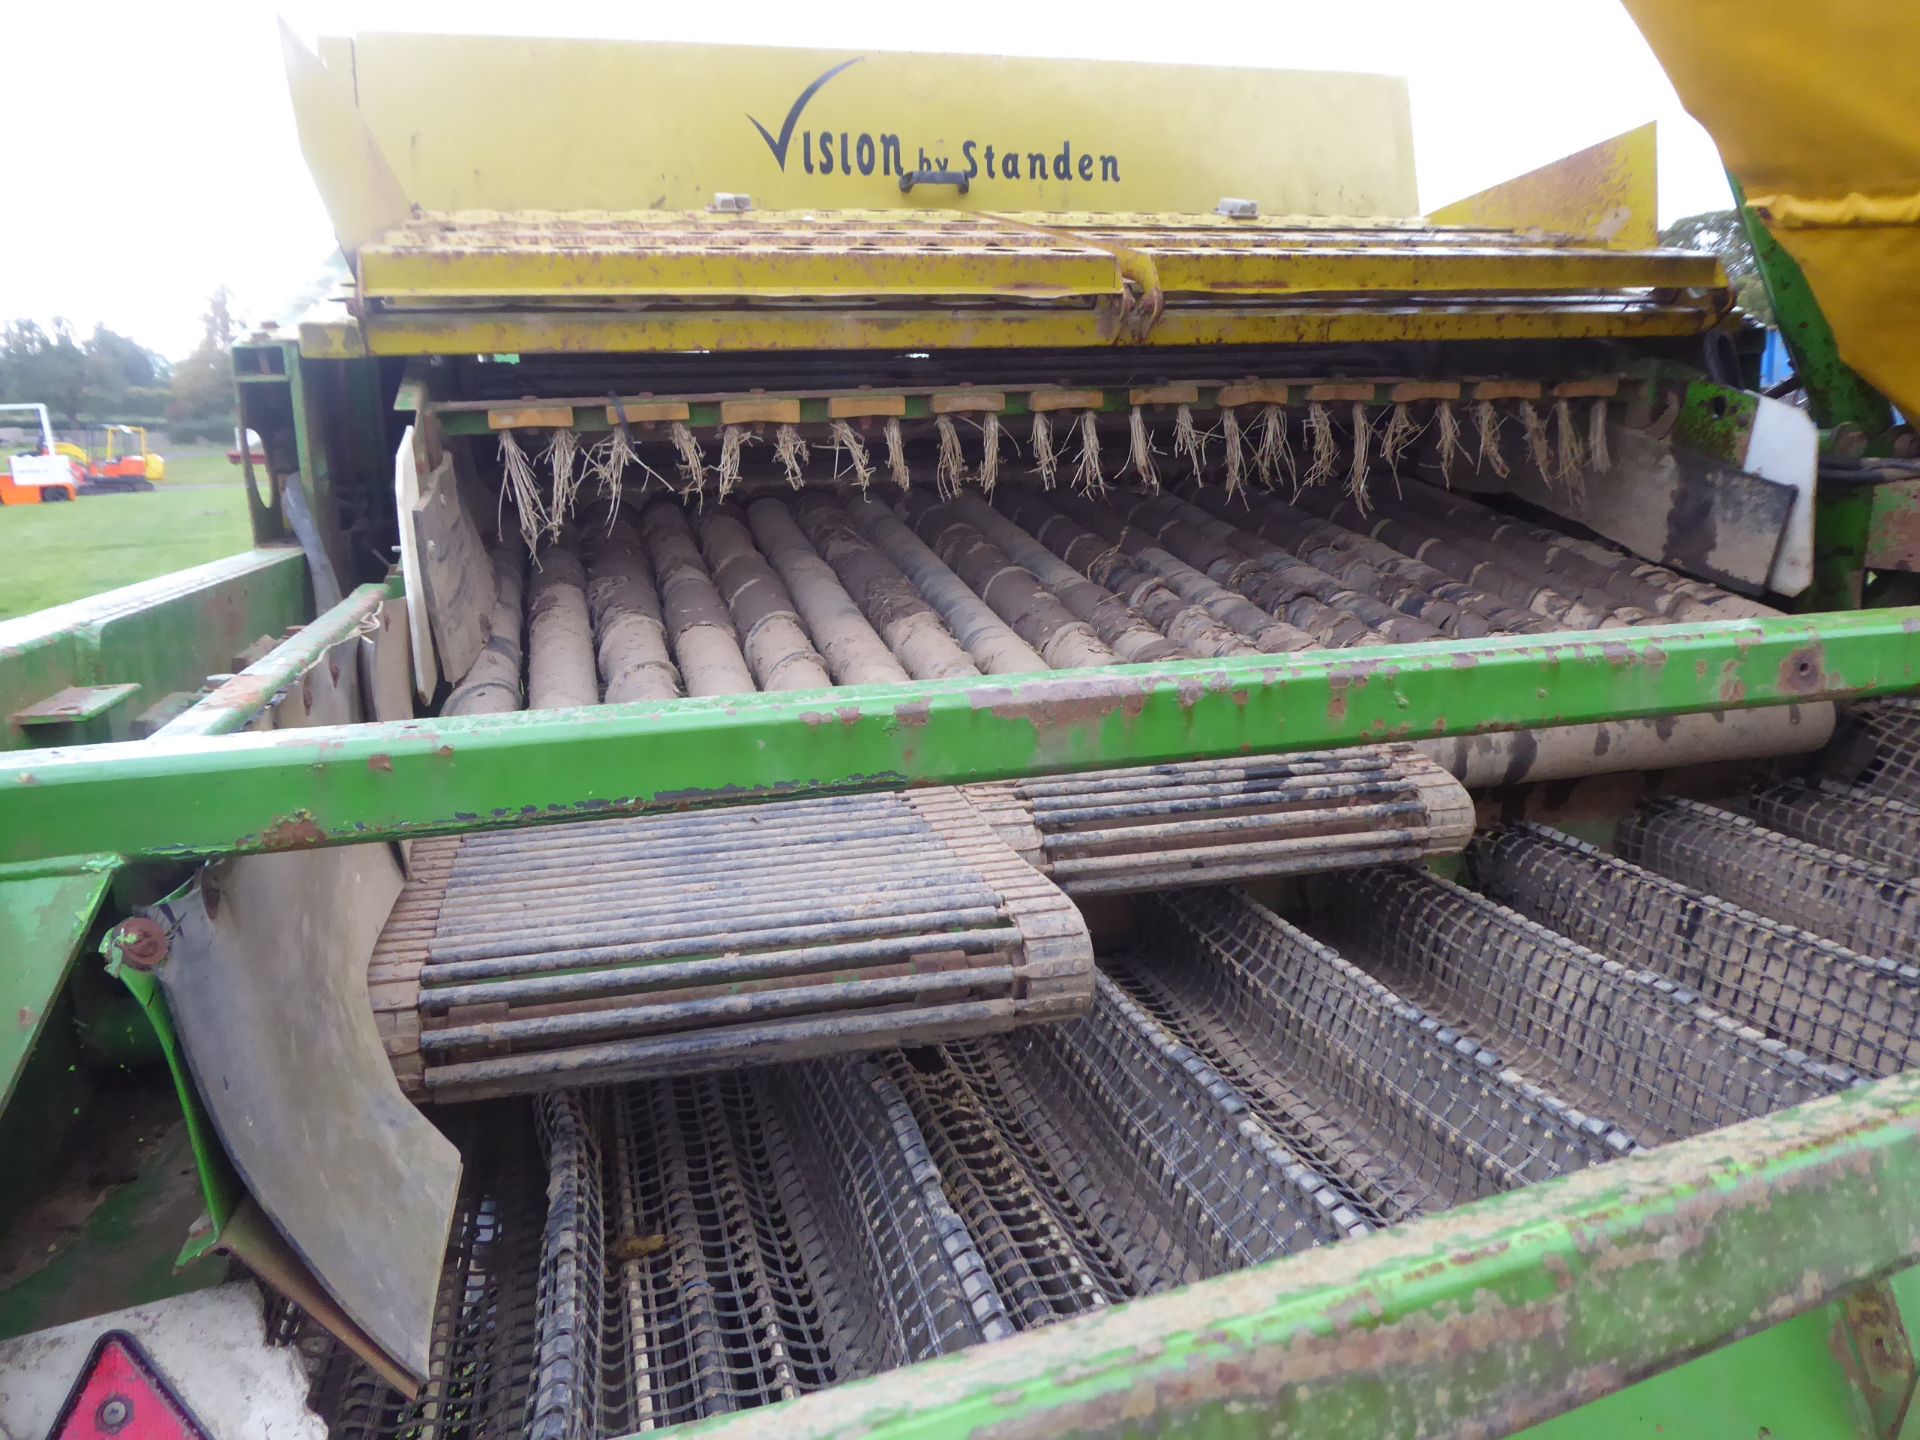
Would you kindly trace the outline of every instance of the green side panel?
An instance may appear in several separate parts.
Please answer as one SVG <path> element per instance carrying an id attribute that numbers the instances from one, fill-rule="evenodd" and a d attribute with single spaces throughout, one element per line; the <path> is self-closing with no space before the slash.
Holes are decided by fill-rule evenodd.
<path id="1" fill-rule="evenodd" d="M 1778 242 L 1748 204 L 1738 179 L 1728 176 L 1763 279 L 1774 308 L 1776 322 L 1800 380 L 1806 389 L 1812 414 L 1823 430 L 1844 424 L 1856 427 L 1871 440 L 1883 435 L 1893 424 L 1890 402 L 1841 359 L 1838 343 L 1799 264 Z"/>
<path id="2" fill-rule="evenodd" d="M 1859 1393 L 1831 1350 L 1841 1308 L 1831 1304 L 1792 1319 L 1523 1432 L 1526 1440 L 1745 1440 L 1762 1435 L 1830 1440 L 1857 1436 L 1868 1440 Z"/>
<path id="3" fill-rule="evenodd" d="M 982 678 L 298 730 L 294 733 L 96 746 L 0 758 L 0 863 L 98 851 L 155 859 L 271 851 L 818 793 L 968 782 L 1034 774 L 1882 694 L 1920 686 L 1920 607 L 1537 638 L 1520 637 L 1107 668 L 1016 679 Z"/>
<path id="4" fill-rule="evenodd" d="M 39 1037 L 115 872 L 115 862 L 109 857 L 90 857 L 68 871 L 0 878 L 0 1111 L 5 1109 L 26 1061 Z"/>
<path id="5" fill-rule="evenodd" d="M 140 687 L 105 717 L 111 739 L 130 739 L 133 717 L 168 694 L 200 689 L 207 675 L 232 671 L 236 656 L 263 635 L 278 636 L 312 614 L 304 557 L 295 549 L 276 548 L 253 551 L 0 623 L 0 751 L 46 743 L 5 718 L 68 687 L 132 684 Z"/>

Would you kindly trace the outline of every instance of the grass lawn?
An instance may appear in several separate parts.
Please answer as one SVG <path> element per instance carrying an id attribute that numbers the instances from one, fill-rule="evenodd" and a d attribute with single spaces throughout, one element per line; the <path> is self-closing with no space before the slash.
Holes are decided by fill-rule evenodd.
<path id="1" fill-rule="evenodd" d="M 195 443 L 166 445 L 162 450 L 166 465 L 165 486 L 212 484 L 240 484 L 245 481 L 242 469 L 228 460 L 226 444 Z"/>
<path id="2" fill-rule="evenodd" d="M 252 546 L 244 486 L 195 484 L 174 475 L 174 456 L 168 455 L 168 482 L 154 492 L 90 497 L 66 503 L 0 507 L 0 618 L 12 617 L 230 555 Z M 231 470 L 222 451 L 218 456 L 221 468 Z"/>

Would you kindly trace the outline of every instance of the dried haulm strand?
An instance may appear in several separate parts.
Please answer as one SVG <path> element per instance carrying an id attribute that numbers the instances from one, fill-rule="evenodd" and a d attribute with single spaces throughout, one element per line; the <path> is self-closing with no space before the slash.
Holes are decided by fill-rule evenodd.
<path id="1" fill-rule="evenodd" d="M 1035 472 L 1040 476 L 1044 490 L 1053 488 L 1057 471 L 1058 459 L 1053 442 L 1050 414 L 1044 411 L 1035 411 L 1033 418 L 1031 438 L 1035 462 Z"/>
<path id="2" fill-rule="evenodd" d="M 720 453 L 715 469 L 718 482 L 718 497 L 723 500 L 727 498 L 740 479 L 742 452 L 749 436 L 740 425 L 723 426 Z"/>
<path id="3" fill-rule="evenodd" d="M 1083 495 L 1104 493 L 1105 483 L 1101 467 L 1099 442 L 1095 414 L 1090 410 L 1083 413 L 1079 428 L 1081 449 L 1074 476 L 1074 488 Z"/>
<path id="4" fill-rule="evenodd" d="M 624 423 L 617 423 L 609 433 L 586 451 L 585 465 L 607 503 L 607 525 L 610 530 L 619 516 L 623 491 L 624 475 L 629 465 L 637 467 L 640 472 L 643 492 L 648 480 L 659 478 L 639 455 L 632 443 L 630 431 Z"/>
<path id="5" fill-rule="evenodd" d="M 977 473 L 978 482 L 983 493 L 991 494 L 996 484 L 1000 445 L 1003 433 L 998 413 L 988 412 L 980 423 L 983 447 L 981 460 Z"/>
<path id="6" fill-rule="evenodd" d="M 1181 404 L 1176 411 L 1174 435 L 1174 446 L 1177 453 L 1185 454 L 1196 481 L 1203 478 L 1206 461 L 1205 452 L 1205 436 L 1197 428 L 1190 407 Z"/>
<path id="7" fill-rule="evenodd" d="M 791 489 L 801 489 L 804 483 L 804 468 L 810 460 L 810 448 L 792 424 L 780 424 L 776 432 L 775 457 L 784 470 Z"/>
<path id="8" fill-rule="evenodd" d="M 1136 476 L 1148 491 L 1158 491 L 1160 487 L 1154 460 L 1155 452 L 1142 409 L 1136 405 L 1130 412 L 1130 436 L 1129 453 L 1131 466 Z"/>
<path id="9" fill-rule="evenodd" d="M 886 419 L 884 434 L 891 478 L 902 491 L 909 489 L 911 481 L 910 472 L 905 454 L 902 429 L 897 416 Z"/>
<path id="10" fill-rule="evenodd" d="M 1591 469 L 1596 473 L 1607 473 L 1612 467 L 1608 437 L 1608 401 L 1603 397 L 1593 399 L 1590 411 L 1588 433 L 1588 452 Z"/>
<path id="11" fill-rule="evenodd" d="M 830 429 L 830 435 L 836 454 L 845 456 L 847 469 L 853 475 L 856 486 L 863 494 L 868 490 L 874 468 L 865 442 L 854 430 L 847 420 L 833 420 Z M 836 464 L 835 479 L 842 473 L 840 466 Z"/>
<path id="12" fill-rule="evenodd" d="M 1364 402 L 1354 401 L 1351 406 L 1352 456 L 1347 489 L 1357 508 L 1364 514 L 1367 509 L 1366 492 L 1367 488 L 1371 427 Z"/>
<path id="13" fill-rule="evenodd" d="M 1464 453 L 1459 422 L 1453 406 L 1441 401 L 1436 410 L 1441 478 L 1449 486 L 1453 465 Z"/>
<path id="14" fill-rule="evenodd" d="M 935 420 L 939 443 L 936 473 L 936 491 L 943 497 L 953 497 L 967 478 L 967 470 L 958 431 L 951 416 L 943 415 Z"/>
<path id="15" fill-rule="evenodd" d="M 503 470 L 503 483 L 500 499 L 500 512 L 496 518 L 496 531 L 501 530 L 505 499 L 510 492 L 515 502 L 519 529 L 528 550 L 533 552 L 547 527 L 547 518 L 531 462 L 511 429 L 502 429 L 499 439 L 499 456 Z"/>
<path id="16" fill-rule="evenodd" d="M 1236 409 L 1228 407 L 1221 409 L 1221 426 L 1225 444 L 1226 460 L 1226 491 L 1229 496 L 1237 494 L 1242 490 L 1245 480 L 1246 461 L 1241 427 Z"/>
<path id="17" fill-rule="evenodd" d="M 1311 458 L 1302 482 L 1306 486 L 1322 485 L 1331 478 L 1338 457 L 1330 413 L 1322 402 L 1314 402 L 1309 405 L 1306 423 L 1307 434 L 1311 448 Z"/>
<path id="18" fill-rule="evenodd" d="M 674 421 L 670 430 L 670 439 L 677 453 L 678 466 L 684 482 L 681 494 L 686 495 L 697 495 L 703 492 L 707 467 L 698 441 L 686 424 Z"/>
<path id="19" fill-rule="evenodd" d="M 1518 406 L 1529 457 L 1543 480 L 1551 485 L 1555 479 L 1552 446 L 1546 423 L 1537 406 L 1531 400 L 1521 400 Z"/>
<path id="20" fill-rule="evenodd" d="M 1418 436 L 1421 428 L 1414 420 L 1409 406 L 1404 402 L 1395 402 L 1382 436 L 1382 456 L 1388 468 L 1396 473 L 1407 449 Z"/>
<path id="21" fill-rule="evenodd" d="M 571 513 L 579 479 L 577 462 L 579 450 L 578 434 L 570 428 L 558 428 L 551 433 L 544 455 L 550 471 L 551 497 L 546 518 L 549 537 L 557 539 L 564 523 Z"/>
<path id="22" fill-rule="evenodd" d="M 1288 420 L 1281 405 L 1269 403 L 1263 407 L 1258 441 L 1254 455 L 1256 469 L 1263 481 L 1269 485 L 1275 484 L 1283 468 L 1289 481 L 1297 482 L 1297 473 L 1288 435 Z"/>
<path id="23" fill-rule="evenodd" d="M 1491 400 L 1480 400 L 1474 407 L 1478 446 L 1475 468 L 1477 474 L 1483 464 L 1499 477 L 1509 476 L 1510 468 L 1500 449 L 1499 433 L 1500 418 Z"/>
<path id="24" fill-rule="evenodd" d="M 1570 401 L 1564 398 L 1556 401 L 1554 406 L 1557 478 L 1570 491 L 1578 490 L 1582 467 L 1585 460 L 1585 446 L 1573 418 Z"/>

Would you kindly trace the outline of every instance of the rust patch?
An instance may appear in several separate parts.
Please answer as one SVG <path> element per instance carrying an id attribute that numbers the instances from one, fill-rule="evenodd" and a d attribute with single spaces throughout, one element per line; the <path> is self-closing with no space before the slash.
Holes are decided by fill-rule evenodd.
<path id="1" fill-rule="evenodd" d="M 1795 649 L 1781 661 L 1778 676 L 1779 689 L 1785 694 L 1806 695 L 1816 693 L 1824 688 L 1826 682 L 1823 648 L 1815 643 Z"/>
<path id="2" fill-rule="evenodd" d="M 370 756 L 367 763 L 370 771 L 382 773 L 392 773 L 393 767 L 391 757 L 383 753 L 379 753 Z"/>
<path id="3" fill-rule="evenodd" d="M 308 812 L 297 813 L 275 823 L 264 830 L 261 837 L 261 848 L 268 851 L 278 851 L 311 848 L 324 844 L 327 837 Z"/>
<path id="4" fill-rule="evenodd" d="M 929 722 L 931 715 L 931 704 L 925 701 L 915 701 L 897 705 L 894 713 L 896 722 L 902 725 L 923 726 Z"/>

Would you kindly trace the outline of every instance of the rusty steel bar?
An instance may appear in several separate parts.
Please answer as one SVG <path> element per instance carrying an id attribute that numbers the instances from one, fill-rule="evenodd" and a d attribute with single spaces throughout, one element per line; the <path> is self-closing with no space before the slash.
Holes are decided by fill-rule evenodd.
<path id="1" fill-rule="evenodd" d="M 1895 693 L 1920 685 L 1920 608 L 1895 608 L 1775 619 L 1664 626 L 1561 638 L 1513 637 L 1121 667 L 1036 677 L 996 677 L 372 725 L 321 727 L 290 734 L 52 749 L 0 757 L 0 864 L 83 853 L 177 858 L 280 850 L 823 793 L 951 783 L 1129 765 Z"/>
<path id="2" fill-rule="evenodd" d="M 371 583 L 360 586 L 309 625 L 303 627 L 259 659 L 225 681 L 153 734 L 156 740 L 232 734 L 245 729 L 285 689 L 325 656 L 331 648 L 353 636 L 393 596 L 386 583 Z"/>

